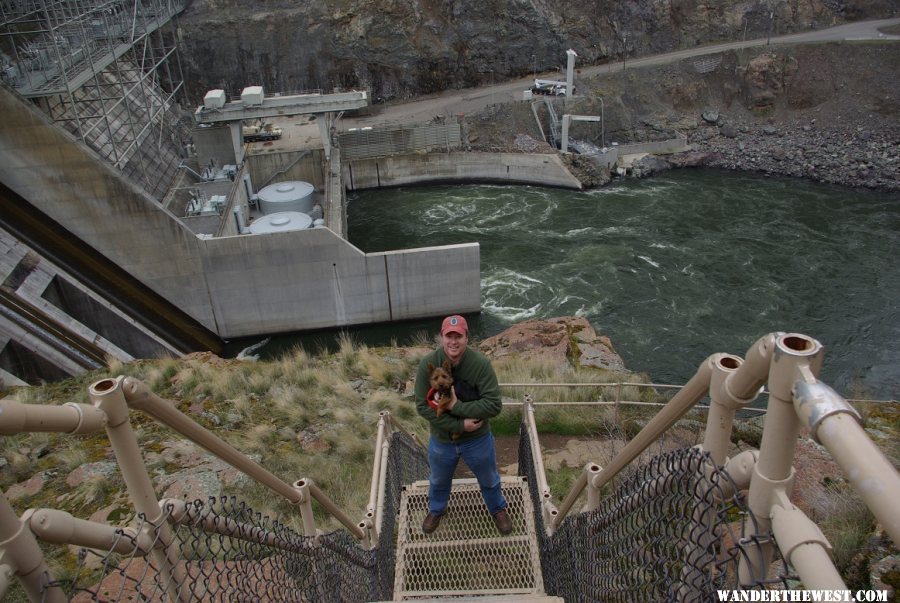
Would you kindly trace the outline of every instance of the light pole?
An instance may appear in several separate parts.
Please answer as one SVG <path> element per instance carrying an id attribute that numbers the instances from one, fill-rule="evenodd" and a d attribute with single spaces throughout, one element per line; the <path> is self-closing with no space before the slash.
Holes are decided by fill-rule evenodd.
<path id="1" fill-rule="evenodd" d="M 534 53 L 531 55 L 533 66 L 533 79 L 536 79 L 536 56 Z"/>
<path id="2" fill-rule="evenodd" d="M 602 148 L 606 149 L 605 138 L 605 109 L 604 102 L 602 97 L 598 97 L 601 103 L 601 142 Z"/>

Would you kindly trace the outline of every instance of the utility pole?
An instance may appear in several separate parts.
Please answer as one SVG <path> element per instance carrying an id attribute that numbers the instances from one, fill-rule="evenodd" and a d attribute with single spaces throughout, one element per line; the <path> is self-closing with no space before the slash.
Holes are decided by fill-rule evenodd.
<path id="1" fill-rule="evenodd" d="M 622 53 L 623 63 L 623 72 L 625 69 L 626 64 L 627 48 L 627 34 L 623 33 L 622 35 L 623 55 Z"/>
<path id="2" fill-rule="evenodd" d="M 494 102 L 494 72 L 493 67 L 490 72 L 491 74 L 491 103 L 493 106 Z"/>

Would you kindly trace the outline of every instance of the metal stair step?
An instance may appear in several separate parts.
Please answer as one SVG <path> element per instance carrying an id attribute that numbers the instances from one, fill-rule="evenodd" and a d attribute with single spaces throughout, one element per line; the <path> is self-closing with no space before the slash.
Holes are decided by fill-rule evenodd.
<path id="1" fill-rule="evenodd" d="M 417 603 L 445 603 L 448 601 L 455 603 L 566 603 L 562 597 L 558 597 L 545 595 L 509 595 L 507 596 L 483 596 L 469 597 L 421 598 L 416 599 Z M 378 603 L 390 603 L 388 602 L 375 602 Z"/>
<path id="2" fill-rule="evenodd" d="M 514 600 L 529 601 L 526 597 L 544 594 L 531 502 L 526 481 L 519 477 L 503 477 L 501 483 L 513 524 L 513 533 L 501 537 L 485 506 L 476 479 L 454 480 L 448 509 L 436 531 L 428 536 L 421 532 L 421 523 L 427 513 L 427 481 L 415 482 L 402 491 L 398 532 L 398 550 L 395 577 L 394 600 L 427 600 L 440 595 L 453 595 L 458 602 L 460 596 L 485 595 L 476 598 L 480 601 L 489 600 L 485 596 L 514 595 Z"/>

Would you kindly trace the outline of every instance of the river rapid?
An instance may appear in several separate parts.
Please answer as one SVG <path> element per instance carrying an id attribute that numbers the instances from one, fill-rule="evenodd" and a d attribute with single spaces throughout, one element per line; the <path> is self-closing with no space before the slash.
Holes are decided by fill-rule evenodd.
<path id="1" fill-rule="evenodd" d="M 756 338 L 773 331 L 802 332 L 817 339 L 827 347 L 821 378 L 848 397 L 897 398 L 900 380 L 900 195 L 834 187 L 805 181 L 712 170 L 680 170 L 642 180 L 619 181 L 607 187 L 582 192 L 532 187 L 471 185 L 391 189 L 353 193 L 348 204 L 349 240 L 365 252 L 470 242 L 481 245 L 482 313 L 470 321 L 475 339 L 486 338 L 521 320 L 566 315 L 585 316 L 599 333 L 609 336 L 630 370 L 648 373 L 653 380 L 680 383 L 690 378 L 701 361 L 714 351 L 743 355 Z M 394 340 L 401 344 L 416 331 L 438 329 L 436 320 L 350 330 L 361 340 L 376 344 Z"/>

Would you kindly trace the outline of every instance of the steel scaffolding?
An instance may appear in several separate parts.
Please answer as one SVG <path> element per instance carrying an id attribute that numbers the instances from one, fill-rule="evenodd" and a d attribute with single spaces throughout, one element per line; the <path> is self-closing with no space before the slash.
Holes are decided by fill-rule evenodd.
<path id="1" fill-rule="evenodd" d="M 179 103 L 183 94 L 183 76 L 172 27 L 166 27 L 184 7 L 184 0 L 2 0 L 0 4 L 0 81 L 30 99 L 55 122 L 81 140 L 154 197 L 161 200 L 172 182 L 190 136 L 190 116 L 183 118 Z"/>

